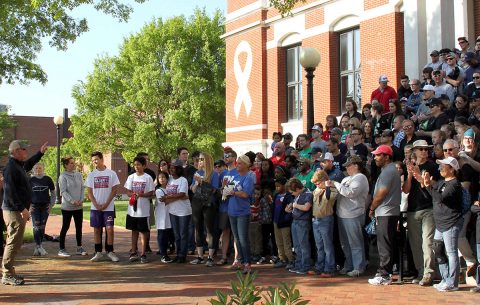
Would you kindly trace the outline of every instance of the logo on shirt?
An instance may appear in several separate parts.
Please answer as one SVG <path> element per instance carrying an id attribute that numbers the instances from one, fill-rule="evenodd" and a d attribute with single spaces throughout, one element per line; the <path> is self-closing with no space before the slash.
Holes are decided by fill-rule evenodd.
<path id="1" fill-rule="evenodd" d="M 177 194 L 178 189 L 178 185 L 177 185 L 171 184 L 173 185 L 167 185 L 166 191 L 167 189 L 167 195 L 173 195 Z"/>
<path id="2" fill-rule="evenodd" d="M 144 193 L 145 188 L 146 186 L 146 182 L 140 181 L 134 181 L 132 185 L 132 191 L 136 193 Z"/>
<path id="3" fill-rule="evenodd" d="M 99 177 L 94 177 L 94 188 L 109 188 L 109 176 L 97 176 Z"/>

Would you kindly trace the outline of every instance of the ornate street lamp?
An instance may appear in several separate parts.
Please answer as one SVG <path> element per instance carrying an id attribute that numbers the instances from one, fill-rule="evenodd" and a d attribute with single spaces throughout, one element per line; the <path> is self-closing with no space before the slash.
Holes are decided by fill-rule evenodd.
<path id="1" fill-rule="evenodd" d="M 314 122 L 314 107 L 313 88 L 313 84 L 314 72 L 320 61 L 320 54 L 318 50 L 314 48 L 302 48 L 299 59 L 300 63 L 306 71 L 307 85 L 307 131 L 313 126 Z"/>
<path id="2" fill-rule="evenodd" d="M 53 121 L 56 126 L 57 132 L 57 147 L 56 174 L 56 204 L 58 204 L 61 202 L 60 195 L 59 185 L 60 167 L 60 151 L 61 137 L 60 128 L 61 126 L 64 122 L 64 117 L 62 116 L 58 116 L 54 117 Z"/>

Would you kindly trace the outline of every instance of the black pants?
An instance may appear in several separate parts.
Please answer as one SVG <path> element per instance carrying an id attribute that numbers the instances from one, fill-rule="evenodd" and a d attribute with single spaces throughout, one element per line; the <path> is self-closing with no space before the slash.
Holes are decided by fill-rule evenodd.
<path id="1" fill-rule="evenodd" d="M 0 209 L 0 254 L 4 255 L 3 254 L 4 244 L 3 234 L 5 225 L 3 217 L 3 212 L 1 208 Z"/>
<path id="2" fill-rule="evenodd" d="M 65 239 L 67 232 L 69 229 L 72 216 L 74 220 L 76 232 L 76 236 L 77 246 L 82 246 L 82 233 L 83 213 L 83 209 L 71 211 L 66 210 L 62 210 L 62 226 L 60 234 L 60 249 L 65 249 Z"/>
<path id="3" fill-rule="evenodd" d="M 215 218 L 217 217 L 218 211 L 215 206 L 207 207 L 197 204 L 192 204 L 192 216 L 193 222 L 195 226 L 195 242 L 198 247 L 203 247 L 206 241 L 209 249 L 214 249 L 214 238 L 215 234 L 214 229 Z M 206 236 L 204 235 L 206 230 Z"/>
<path id="4" fill-rule="evenodd" d="M 261 225 L 262 237 L 262 256 L 265 257 L 269 255 L 274 256 L 278 256 L 278 250 L 276 244 L 274 232 L 273 223 L 269 223 L 271 224 L 263 224 Z"/>
<path id="5" fill-rule="evenodd" d="M 377 216 L 377 225 L 376 229 L 377 237 L 377 243 L 379 258 L 379 267 L 377 270 L 377 274 L 381 276 L 387 276 L 393 273 L 392 268 L 393 268 L 395 251 L 395 245 L 397 226 L 399 218 L 398 216 Z"/>

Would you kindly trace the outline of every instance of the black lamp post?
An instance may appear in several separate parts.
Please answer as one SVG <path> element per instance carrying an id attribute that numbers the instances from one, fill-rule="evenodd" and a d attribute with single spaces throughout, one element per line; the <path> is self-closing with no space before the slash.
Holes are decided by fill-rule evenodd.
<path id="1" fill-rule="evenodd" d="M 64 119 L 63 116 L 56 116 L 53 120 L 54 124 L 56 125 L 57 133 L 57 147 L 56 174 L 56 204 L 58 204 L 61 202 L 60 195 L 59 185 L 60 167 L 60 153 L 61 135 L 60 128 L 63 123 L 64 123 Z"/>
<path id="2" fill-rule="evenodd" d="M 299 59 L 300 63 L 304 68 L 306 72 L 307 84 L 307 131 L 313 126 L 314 122 L 314 107 L 313 88 L 313 84 L 314 72 L 320 61 L 320 54 L 317 49 L 313 48 L 302 48 Z"/>

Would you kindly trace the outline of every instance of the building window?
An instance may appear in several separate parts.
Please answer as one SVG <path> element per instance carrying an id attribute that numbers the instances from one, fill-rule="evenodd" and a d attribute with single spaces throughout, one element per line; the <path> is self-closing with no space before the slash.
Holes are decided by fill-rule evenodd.
<path id="1" fill-rule="evenodd" d="M 339 45 L 340 53 L 340 105 L 341 113 L 345 112 L 344 106 L 346 98 L 349 97 L 353 98 L 356 102 L 360 110 L 361 108 L 361 85 L 360 42 L 360 32 L 358 28 L 340 33 L 340 47 Z"/>
<path id="2" fill-rule="evenodd" d="M 302 119 L 302 68 L 299 61 L 300 46 L 296 46 L 294 47 L 290 47 L 286 49 L 287 54 L 286 59 L 287 63 L 286 67 L 287 77 L 287 109 L 288 121 L 296 121 Z"/>

